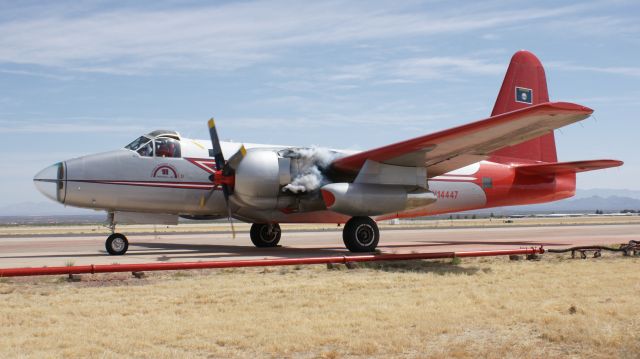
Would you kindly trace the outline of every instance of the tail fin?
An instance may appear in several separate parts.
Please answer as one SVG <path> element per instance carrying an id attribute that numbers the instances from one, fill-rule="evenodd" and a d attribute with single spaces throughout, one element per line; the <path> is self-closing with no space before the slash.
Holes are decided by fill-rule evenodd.
<path id="1" fill-rule="evenodd" d="M 532 105 L 549 102 L 545 73 L 542 64 L 534 54 L 528 51 L 522 50 L 515 53 L 511 60 L 491 115 L 493 116 L 527 107 Z M 514 146 L 504 148 L 494 152 L 493 156 L 548 162 L 557 162 L 557 157 L 554 133 L 552 132 Z"/>

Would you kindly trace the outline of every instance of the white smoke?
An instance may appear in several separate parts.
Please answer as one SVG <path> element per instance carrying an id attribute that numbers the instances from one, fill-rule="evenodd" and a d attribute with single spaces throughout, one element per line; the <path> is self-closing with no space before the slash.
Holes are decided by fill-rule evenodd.
<path id="1" fill-rule="evenodd" d="M 283 187 L 283 192 L 289 191 L 293 193 L 310 192 L 318 189 L 324 184 L 323 177 L 324 177 L 320 171 L 317 167 L 313 166 L 314 167 L 309 168 L 306 172 L 295 177 L 292 182 Z"/>
<path id="2" fill-rule="evenodd" d="M 292 164 L 292 168 L 296 168 L 295 172 L 295 176 L 290 183 L 283 187 L 282 192 L 302 193 L 306 193 L 318 190 L 322 186 L 329 182 L 325 175 L 326 171 L 333 160 L 340 156 L 338 153 L 325 148 L 313 147 L 308 148 L 292 148 L 280 152 L 281 156 L 291 158 Z"/>

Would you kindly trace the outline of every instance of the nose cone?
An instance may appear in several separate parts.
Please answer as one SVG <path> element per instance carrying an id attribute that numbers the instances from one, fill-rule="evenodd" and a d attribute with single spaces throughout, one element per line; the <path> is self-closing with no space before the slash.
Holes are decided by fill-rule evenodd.
<path id="1" fill-rule="evenodd" d="M 57 163 L 42 170 L 35 175 L 33 180 L 36 187 L 42 194 L 51 199 L 62 203 L 64 202 L 65 192 L 65 184 L 64 163 Z"/>

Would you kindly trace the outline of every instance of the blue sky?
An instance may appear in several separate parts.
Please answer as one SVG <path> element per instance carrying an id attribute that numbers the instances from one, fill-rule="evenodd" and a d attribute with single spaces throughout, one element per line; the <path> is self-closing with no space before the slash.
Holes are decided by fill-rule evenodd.
<path id="1" fill-rule="evenodd" d="M 534 52 L 545 65 L 551 99 L 576 102 L 594 108 L 596 117 L 563 129 L 556 135 L 560 160 L 612 158 L 626 161 L 623 168 L 579 175 L 578 188 L 616 188 L 639 189 L 640 161 L 636 155 L 640 123 L 635 119 L 640 109 L 640 5 L 633 1 L 524 2 L 518 1 L 453 2 L 449 1 L 339 1 L 317 2 L 285 1 L 197 2 L 158 1 L 148 2 L 26 2 L 2 1 L 0 5 L 0 132 L 4 139 L 2 158 L 4 173 L 0 195 L 0 207 L 28 201 L 47 201 L 34 188 L 31 179 L 39 169 L 66 158 L 122 147 L 138 135 L 159 128 L 174 129 L 189 137 L 207 138 L 206 119 L 214 115 L 222 138 L 248 142 L 322 146 L 353 149 L 367 149 L 488 117 L 512 54 L 521 48 Z"/>

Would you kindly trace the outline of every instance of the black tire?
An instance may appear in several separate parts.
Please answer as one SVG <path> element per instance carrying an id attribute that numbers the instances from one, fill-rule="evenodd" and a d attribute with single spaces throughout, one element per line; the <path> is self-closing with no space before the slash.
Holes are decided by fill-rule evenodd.
<path id="1" fill-rule="evenodd" d="M 272 224 L 271 227 L 272 230 L 270 235 L 268 232 L 269 228 L 269 224 L 262 224 L 254 223 L 251 227 L 250 232 L 250 236 L 251 240 L 255 246 L 260 248 L 273 247 L 277 246 L 281 237 L 281 229 L 279 224 Z"/>
<path id="2" fill-rule="evenodd" d="M 110 235 L 107 239 L 105 243 L 105 247 L 107 251 L 110 255 L 124 255 L 128 249 L 129 244 L 127 238 L 123 234 L 115 233 Z"/>
<path id="3" fill-rule="evenodd" d="M 368 217 L 352 217 L 345 225 L 343 229 L 343 240 L 347 249 L 352 252 L 373 252 L 376 248 L 378 244 L 380 235 L 378 227 L 375 221 Z"/>

